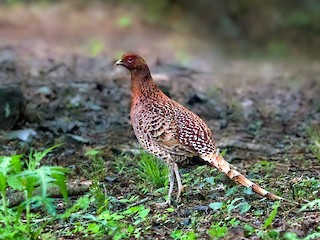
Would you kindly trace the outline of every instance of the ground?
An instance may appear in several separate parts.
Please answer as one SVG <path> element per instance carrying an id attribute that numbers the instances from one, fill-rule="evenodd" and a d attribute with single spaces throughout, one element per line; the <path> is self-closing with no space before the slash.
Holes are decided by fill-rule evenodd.
<path id="1" fill-rule="evenodd" d="M 185 190 L 180 203 L 174 203 L 172 208 L 158 209 L 154 203 L 163 201 L 168 188 L 156 189 L 141 179 L 138 174 L 140 148 L 131 129 L 129 116 L 130 96 L 130 86 L 129 73 L 123 69 L 112 66 L 117 57 L 126 50 L 134 50 L 144 56 L 149 63 L 155 81 L 168 95 L 202 117 L 213 132 L 220 150 L 226 150 L 225 157 L 240 171 L 267 189 L 281 196 L 302 203 L 320 198 L 319 181 L 320 162 L 311 150 L 314 143 L 307 130 L 319 128 L 320 118 L 320 70 L 319 61 L 304 59 L 268 59 L 222 58 L 211 49 L 210 43 L 191 35 L 189 31 L 180 34 L 152 27 L 136 19 L 131 24 L 136 27 L 134 32 L 122 25 L 125 9 L 117 8 L 113 11 L 94 9 L 71 10 L 60 5 L 52 7 L 31 7 L 26 10 L 18 7 L 10 9 L 11 14 L 6 14 L 9 10 L 2 7 L 0 16 L 0 80 L 1 84 L 18 85 L 27 101 L 23 116 L 16 125 L 15 129 L 33 129 L 35 134 L 25 141 L 15 139 L 7 140 L 8 131 L 2 131 L 0 155 L 28 154 L 30 147 L 41 150 L 59 143 L 64 143 L 44 160 L 43 164 L 64 166 L 72 169 L 68 181 L 80 183 L 92 180 L 88 172 L 95 163 L 86 153 L 91 149 L 100 149 L 106 171 L 101 176 L 100 186 L 109 201 L 110 211 L 121 212 L 131 204 L 150 209 L 147 220 L 139 225 L 141 238 L 166 239 L 176 230 L 182 229 L 184 234 L 194 231 L 200 239 L 208 238 L 210 229 L 227 227 L 228 231 L 224 235 L 224 239 L 276 239 L 270 229 L 285 232 L 292 232 L 304 237 L 319 230 L 320 213 L 315 210 L 299 211 L 300 207 L 282 203 L 270 226 L 262 227 L 273 209 L 274 203 L 251 194 L 246 189 L 238 187 L 217 171 L 195 160 L 180 167 Z M 57 230 L 55 235 L 60 238 L 83 238 L 85 234 L 78 232 L 70 236 L 55 223 L 47 231 Z M 211 203 L 222 203 L 224 207 L 216 211 Z M 76 228 L 71 222 L 64 222 L 71 229 Z M 261 229 L 260 233 L 250 230 L 250 226 L 255 229 Z M 122 199 L 130 199 L 129 204 L 123 203 Z M 13 18 L 17 13 L 21 18 Z M 73 201 L 78 196 L 70 196 Z M 193 48 L 187 49 L 194 42 Z M 141 38 L 141 34 L 149 38 Z"/>

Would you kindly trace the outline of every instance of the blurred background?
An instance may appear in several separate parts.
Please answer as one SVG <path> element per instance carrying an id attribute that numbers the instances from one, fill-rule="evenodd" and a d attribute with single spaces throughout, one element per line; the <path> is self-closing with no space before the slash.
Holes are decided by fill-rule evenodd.
<path id="1" fill-rule="evenodd" d="M 161 0 L 157 1 L 139 0 L 135 1 L 123 0 L 94 0 L 90 1 L 80 0 L 61 1 L 57 0 L 1 0 L 0 9 L 0 46 L 12 45 L 20 47 L 22 51 L 54 57 L 75 53 L 87 55 L 94 57 L 105 53 L 115 59 L 127 51 L 133 51 L 143 55 L 150 63 L 159 60 L 167 62 L 176 62 L 206 71 L 210 70 L 217 60 L 224 58 L 266 59 L 284 59 L 294 61 L 300 61 L 306 59 L 316 60 L 319 56 L 320 36 L 320 1 L 314 0 L 272 0 L 265 2 L 254 0 L 236 1 L 238 0 L 219 1 L 201 0 L 197 1 L 177 0 Z"/>

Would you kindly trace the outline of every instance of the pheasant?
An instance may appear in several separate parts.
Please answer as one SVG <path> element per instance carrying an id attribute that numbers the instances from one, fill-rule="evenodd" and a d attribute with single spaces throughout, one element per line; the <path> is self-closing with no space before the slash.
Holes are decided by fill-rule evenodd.
<path id="1" fill-rule="evenodd" d="M 169 188 L 168 197 L 165 204 L 170 205 L 175 179 L 177 180 L 178 190 L 176 200 L 179 201 L 183 188 L 178 168 L 178 164 L 184 161 L 189 157 L 198 156 L 206 162 L 225 174 L 232 180 L 246 187 L 250 187 L 254 192 L 262 196 L 271 200 L 280 200 L 291 201 L 278 196 L 262 188 L 258 185 L 254 183 L 239 172 L 220 155 L 212 134 L 210 130 L 201 118 L 180 104 L 171 99 L 162 92 L 156 85 L 151 76 L 150 71 L 146 63 L 139 55 L 131 54 L 126 54 L 114 64 L 123 66 L 131 72 L 131 92 L 132 98 L 130 115 L 134 132 L 139 142 L 149 153 L 166 162 L 169 168 Z"/>

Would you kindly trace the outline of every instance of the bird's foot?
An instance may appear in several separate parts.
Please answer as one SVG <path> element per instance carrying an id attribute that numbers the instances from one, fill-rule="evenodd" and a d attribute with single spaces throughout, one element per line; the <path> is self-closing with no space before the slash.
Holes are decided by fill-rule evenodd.
<path id="1" fill-rule="evenodd" d="M 155 203 L 155 206 L 160 209 L 169 207 L 171 205 L 171 201 L 168 201 L 167 199 L 167 201 L 159 203 Z"/>

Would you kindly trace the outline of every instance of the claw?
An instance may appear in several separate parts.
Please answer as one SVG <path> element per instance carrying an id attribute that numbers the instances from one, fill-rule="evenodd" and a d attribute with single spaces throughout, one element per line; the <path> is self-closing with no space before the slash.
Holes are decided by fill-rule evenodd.
<path id="1" fill-rule="evenodd" d="M 165 208 L 170 207 L 171 203 L 170 201 L 164 201 L 166 202 L 156 203 L 155 202 L 155 206 L 159 209 L 161 209 Z"/>

